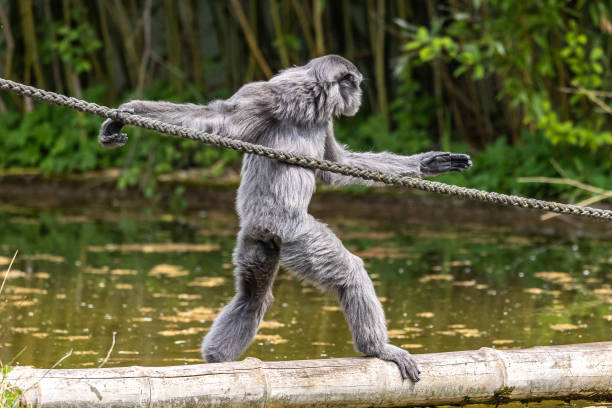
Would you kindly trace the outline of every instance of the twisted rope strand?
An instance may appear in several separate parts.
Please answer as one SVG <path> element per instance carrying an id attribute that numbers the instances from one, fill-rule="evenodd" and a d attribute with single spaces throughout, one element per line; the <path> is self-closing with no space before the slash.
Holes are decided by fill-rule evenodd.
<path id="1" fill-rule="evenodd" d="M 189 139 L 207 144 L 235 150 L 245 153 L 263 156 L 283 162 L 311 169 L 317 169 L 350 176 L 441 194 L 455 196 L 483 202 L 494 203 L 501 205 L 543 210 L 564 214 L 589 217 L 608 221 L 612 221 L 612 211 L 575 205 L 540 200 L 485 191 L 416 178 L 385 173 L 363 168 L 282 151 L 259 145 L 175 125 L 106 107 L 75 98 L 40 89 L 0 78 L 0 89 L 72 109 L 119 121 L 127 125 L 137 126 L 177 137 Z"/>

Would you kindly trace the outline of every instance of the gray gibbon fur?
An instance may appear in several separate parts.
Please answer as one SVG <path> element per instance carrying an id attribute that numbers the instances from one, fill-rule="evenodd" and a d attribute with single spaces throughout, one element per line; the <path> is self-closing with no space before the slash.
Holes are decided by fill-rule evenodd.
<path id="1" fill-rule="evenodd" d="M 363 354 L 394 362 L 405 380 L 419 381 L 417 365 L 408 352 L 389 343 L 384 312 L 361 259 L 348 251 L 331 230 L 308 213 L 308 206 L 315 189 L 317 177 L 323 183 L 335 186 L 354 184 L 372 185 L 376 182 L 323 171 L 316 171 L 282 163 L 260 156 L 246 154 L 243 159 L 241 184 L 238 190 L 236 207 L 240 218 L 240 229 L 233 255 L 236 295 L 220 313 L 203 342 L 201 351 L 205 362 L 220 362 L 236 360 L 251 343 L 262 320 L 273 299 L 272 285 L 280 265 L 296 276 L 336 295 L 351 331 L 355 349 Z M 430 176 L 450 171 L 462 171 L 472 166 L 469 155 L 444 152 L 429 152 L 406 156 L 389 153 L 353 152 L 335 140 L 333 128 L 334 117 L 355 115 L 360 107 L 362 75 L 351 62 L 337 55 L 328 55 L 311 60 L 307 65 L 285 69 L 268 81 L 246 84 L 227 100 L 217 100 L 205 105 L 133 100 L 120 106 L 120 110 L 162 121 L 263 145 L 282 150 L 395 174 L 415 177 Z M 109 119 L 103 123 L 99 136 L 100 144 L 110 147 L 126 144 L 127 136 L 121 133 L 122 123 Z"/>

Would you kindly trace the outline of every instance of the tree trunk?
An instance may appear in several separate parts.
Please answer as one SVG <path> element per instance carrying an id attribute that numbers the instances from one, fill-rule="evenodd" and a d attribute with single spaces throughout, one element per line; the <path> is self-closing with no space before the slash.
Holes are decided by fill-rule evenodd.
<path id="1" fill-rule="evenodd" d="M 52 370 L 17 367 L 8 374 L 7 380 L 21 389 L 27 403 L 39 407 L 77 406 L 82 407 L 108 407 L 113 406 L 148 407 L 152 406 L 235 407 L 269 406 L 280 407 L 318 406 L 383 407 L 423 406 L 483 403 L 498 404 L 516 400 L 525 401 L 547 399 L 582 399 L 599 400 L 612 398 L 612 342 L 559 346 L 537 347 L 521 350 L 498 350 L 484 347 L 480 350 L 414 355 L 422 373 L 420 382 L 403 381 L 395 364 L 374 358 L 350 358 L 319 360 L 265 362 L 252 358 L 239 362 L 167 367 L 136 367 L 89 369 L 58 369 Z"/>

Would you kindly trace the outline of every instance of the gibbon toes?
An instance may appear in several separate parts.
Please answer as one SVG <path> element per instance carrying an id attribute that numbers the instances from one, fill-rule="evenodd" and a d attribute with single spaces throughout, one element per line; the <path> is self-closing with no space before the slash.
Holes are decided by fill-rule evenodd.
<path id="1" fill-rule="evenodd" d="M 415 383 L 421 380 L 419 377 L 420 372 L 414 359 L 407 351 L 393 345 L 387 344 L 381 354 L 377 357 L 383 360 L 390 361 L 397 365 L 404 380 L 409 379 Z"/>
<path id="2" fill-rule="evenodd" d="M 472 165 L 472 162 L 469 155 L 463 154 L 458 154 L 447 152 L 431 152 L 423 154 L 420 163 L 421 169 L 421 173 L 427 175 L 433 175 L 453 171 L 462 172 L 467 169 Z"/>

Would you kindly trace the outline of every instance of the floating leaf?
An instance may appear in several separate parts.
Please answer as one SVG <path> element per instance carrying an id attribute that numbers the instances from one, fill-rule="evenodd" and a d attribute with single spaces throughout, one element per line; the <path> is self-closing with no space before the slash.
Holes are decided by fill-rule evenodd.
<path id="1" fill-rule="evenodd" d="M 65 257 L 50 254 L 46 254 L 41 254 L 25 255 L 21 256 L 21 258 L 26 260 L 37 261 L 42 260 L 51 262 L 56 263 L 61 263 L 65 262 Z"/>
<path id="2" fill-rule="evenodd" d="M 217 315 L 217 311 L 215 309 L 203 307 L 199 307 L 182 312 L 179 312 L 177 316 L 160 316 L 159 319 L 161 320 L 175 322 L 182 322 L 184 323 L 196 321 L 211 321 L 215 319 Z"/>
<path id="3" fill-rule="evenodd" d="M 572 324 L 553 324 L 548 326 L 553 330 L 558 331 L 563 331 L 574 330 L 584 327 Z"/>
<path id="4" fill-rule="evenodd" d="M 188 286 L 207 287 L 215 287 L 222 286 L 225 282 L 225 278 L 221 277 L 198 277 L 193 281 L 188 284 Z"/>
<path id="5" fill-rule="evenodd" d="M 281 327 L 284 327 L 284 324 L 276 321 L 263 321 L 260 326 L 260 329 L 277 329 Z"/>
<path id="6" fill-rule="evenodd" d="M 138 273 L 138 271 L 129 269 L 112 269 L 110 272 L 111 275 L 119 276 L 132 275 L 137 275 Z"/>
<path id="7" fill-rule="evenodd" d="M 175 252 L 208 252 L 220 250 L 220 246 L 215 244 L 201 244 L 179 243 L 148 243 L 146 244 L 109 244 L 101 246 L 89 246 L 87 251 L 94 252 L 137 252 L 152 253 Z"/>
<path id="8" fill-rule="evenodd" d="M 71 342 L 74 341 L 78 341 L 89 340 L 90 336 L 86 335 L 74 335 L 72 336 L 58 336 L 57 339 L 62 340 L 67 340 Z"/>
<path id="9" fill-rule="evenodd" d="M 84 269 L 85 273 L 97 275 L 105 275 L 109 273 L 110 269 L 108 266 L 106 266 L 99 268 L 87 267 Z"/>
<path id="10" fill-rule="evenodd" d="M 29 333 L 38 332 L 40 329 L 37 327 L 11 327 L 10 329 L 12 332 L 25 334 Z"/>
<path id="11" fill-rule="evenodd" d="M 470 281 L 456 281 L 452 283 L 453 286 L 468 287 L 475 286 L 476 284 L 476 282 L 472 280 Z"/>
<path id="12" fill-rule="evenodd" d="M 154 320 L 150 317 L 137 317 L 130 319 L 134 322 L 150 322 Z"/>
<path id="13" fill-rule="evenodd" d="M 560 272 L 538 272 L 533 275 L 536 277 L 556 283 L 567 283 L 572 281 L 571 277 L 568 273 Z"/>
<path id="14" fill-rule="evenodd" d="M 201 333 L 206 331 L 209 329 L 202 327 L 191 327 L 186 329 L 172 330 L 167 330 L 159 331 L 158 334 L 162 336 L 168 337 L 172 337 L 182 335 L 193 335 Z"/>
<path id="15" fill-rule="evenodd" d="M 202 295 L 196 294 L 185 294 L 183 293 L 178 295 L 178 299 L 185 300 L 195 300 L 202 299 Z"/>
<path id="16" fill-rule="evenodd" d="M 456 329 L 456 331 L 460 334 L 465 337 L 480 337 L 487 333 L 477 330 L 479 329 L 470 329 L 464 328 L 466 329 Z"/>
<path id="17" fill-rule="evenodd" d="M 431 275 L 426 275 L 419 279 L 420 284 L 421 283 L 426 283 L 432 281 L 451 281 L 454 279 L 452 275 L 440 274 L 429 274 Z"/>
<path id="18" fill-rule="evenodd" d="M 5 289 L 7 293 L 22 294 L 36 294 L 43 295 L 47 294 L 47 290 L 43 289 L 34 288 L 22 287 L 7 285 Z"/>
<path id="19" fill-rule="evenodd" d="M 258 334 L 255 336 L 255 340 L 259 340 L 264 342 L 268 344 L 283 344 L 288 342 L 288 340 L 281 337 L 280 335 L 276 334 L 269 335 L 265 334 Z"/>
<path id="20" fill-rule="evenodd" d="M 545 291 L 543 289 L 539 288 L 527 288 L 523 290 L 525 291 L 524 292 L 529 294 L 538 295 L 543 294 Z"/>
<path id="21" fill-rule="evenodd" d="M 185 276 L 189 275 L 189 272 L 183 269 L 181 266 L 165 264 L 159 264 L 149 271 L 148 276 L 155 276 L 178 277 Z"/>
<path id="22" fill-rule="evenodd" d="M 409 344 L 402 344 L 401 347 L 405 349 L 414 349 L 421 348 L 424 346 L 421 344 L 413 344 L 407 343 Z"/>

